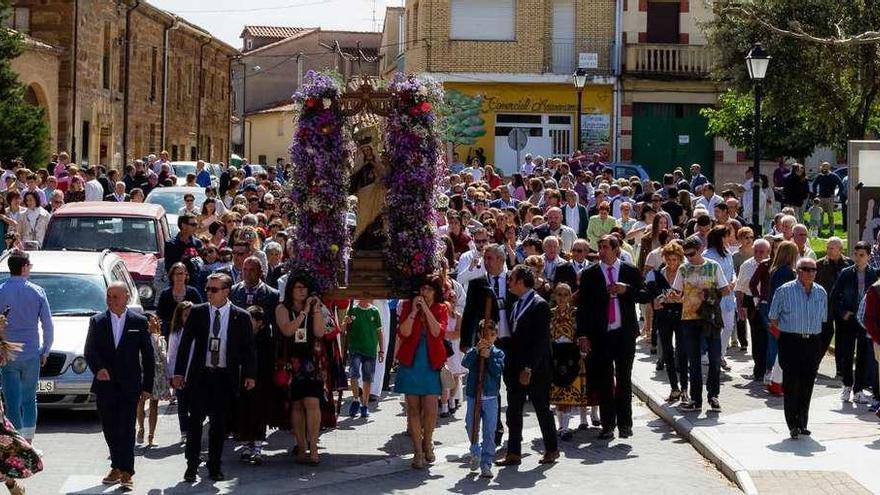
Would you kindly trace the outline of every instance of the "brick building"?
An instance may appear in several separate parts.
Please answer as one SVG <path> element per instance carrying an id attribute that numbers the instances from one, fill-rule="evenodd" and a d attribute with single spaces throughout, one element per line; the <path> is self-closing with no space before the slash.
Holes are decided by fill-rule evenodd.
<path id="1" fill-rule="evenodd" d="M 57 147 L 71 152 L 79 163 L 103 164 L 118 168 L 131 160 L 162 149 L 170 151 L 173 159 L 191 159 L 198 157 L 213 161 L 225 160 L 229 153 L 229 135 L 231 114 L 229 85 L 232 61 L 238 54 L 236 49 L 216 39 L 198 27 L 140 0 L 18 0 L 14 2 L 17 28 L 33 38 L 60 50 L 57 108 Z"/>
<path id="2" fill-rule="evenodd" d="M 581 148 L 601 152 L 609 158 L 614 155 L 614 138 L 617 68 L 615 0 L 407 0 L 401 21 L 405 34 L 404 65 L 406 72 L 424 73 L 444 82 L 447 93 L 465 113 L 479 110 L 469 135 L 454 151 L 463 159 L 481 147 L 489 162 L 509 173 L 516 169 L 516 153 L 508 147 L 507 137 L 513 128 L 522 128 L 530 136 L 525 151 L 545 156 L 563 156 Z M 577 93 L 572 83 L 572 75 L 579 66 L 590 66 L 590 79 L 583 93 L 581 128 L 582 142 L 577 144 Z M 386 16 L 386 37 L 392 42 L 394 25 Z M 393 60 L 383 60 L 383 64 L 398 64 L 396 52 Z"/>

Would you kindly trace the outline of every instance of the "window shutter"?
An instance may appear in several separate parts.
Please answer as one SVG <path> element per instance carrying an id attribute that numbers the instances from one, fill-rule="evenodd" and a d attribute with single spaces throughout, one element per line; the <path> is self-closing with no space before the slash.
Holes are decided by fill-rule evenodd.
<path id="1" fill-rule="evenodd" d="M 482 40 L 515 41 L 516 0 L 451 0 L 450 5 L 451 9 L 450 38 L 465 40 Z"/>

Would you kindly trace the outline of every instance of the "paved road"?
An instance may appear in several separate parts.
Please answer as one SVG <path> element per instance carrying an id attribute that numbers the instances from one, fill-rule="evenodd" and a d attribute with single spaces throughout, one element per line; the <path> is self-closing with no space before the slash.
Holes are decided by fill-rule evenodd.
<path id="1" fill-rule="evenodd" d="M 180 482 L 185 467 L 182 448 L 175 443 L 178 438 L 174 408 L 163 407 L 157 434 L 157 447 L 138 450 L 136 464 L 136 493 L 214 494 L 221 493 L 271 494 L 294 493 L 307 490 L 311 493 L 396 493 L 419 489 L 420 493 L 473 493 L 486 490 L 505 490 L 514 493 L 551 493 L 577 489 L 579 493 L 733 493 L 738 490 L 663 422 L 640 403 L 635 408 L 635 436 L 625 441 L 616 440 L 609 443 L 596 440 L 598 430 L 580 431 L 572 442 L 563 442 L 563 456 L 558 464 L 548 467 L 538 465 L 539 453 L 528 448 L 532 441 L 541 449 L 537 423 L 533 415 L 526 419 L 524 464 L 517 470 L 502 470 L 493 481 L 476 478 L 457 460 L 467 450 L 462 408 L 457 417 L 442 421 L 435 438 L 438 462 L 427 471 L 413 471 L 406 456 L 410 451 L 407 437 L 402 433 L 406 422 L 398 397 L 392 395 L 383 399 L 378 410 L 368 421 L 344 418 L 337 429 L 322 436 L 323 462 L 318 468 L 295 465 L 285 451 L 292 445 L 288 433 L 275 431 L 271 436 L 267 462 L 259 468 L 240 464 L 230 445 L 227 449 L 224 470 L 231 480 L 213 485 L 203 481 L 191 486 Z M 107 493 L 99 482 L 108 469 L 107 451 L 95 416 L 87 413 L 43 412 L 40 418 L 36 446 L 44 451 L 47 471 L 26 482 L 30 494 L 73 493 Z"/>

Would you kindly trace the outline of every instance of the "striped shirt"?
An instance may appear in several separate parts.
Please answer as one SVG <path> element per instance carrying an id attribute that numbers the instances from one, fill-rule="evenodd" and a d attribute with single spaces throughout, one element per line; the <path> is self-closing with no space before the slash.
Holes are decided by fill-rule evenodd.
<path id="1" fill-rule="evenodd" d="M 822 324 L 827 320 L 827 292 L 818 284 L 813 284 L 809 294 L 799 280 L 794 280 L 781 285 L 774 294 L 769 313 L 769 319 L 778 321 L 779 331 L 801 334 L 821 334 Z"/>

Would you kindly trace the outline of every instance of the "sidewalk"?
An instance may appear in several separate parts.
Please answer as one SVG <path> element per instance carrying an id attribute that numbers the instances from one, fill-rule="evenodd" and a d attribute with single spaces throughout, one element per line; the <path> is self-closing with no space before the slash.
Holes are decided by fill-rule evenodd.
<path id="1" fill-rule="evenodd" d="M 664 403 L 670 391 L 665 371 L 655 371 L 656 356 L 649 356 L 647 344 L 640 342 L 633 369 L 634 393 L 688 440 L 746 493 L 797 493 L 801 495 L 824 493 L 841 493 L 856 494 L 880 492 L 880 451 L 880 420 L 864 406 L 839 401 L 840 381 L 834 379 L 834 356 L 826 356 L 820 368 L 811 406 L 809 426 L 813 436 L 791 440 L 784 419 L 782 398 L 770 396 L 763 386 L 750 381 L 752 359 L 737 348 L 731 348 L 727 359 L 733 370 L 722 375 L 720 400 L 723 408 L 720 414 L 703 412 L 682 414 L 678 409 Z"/>

